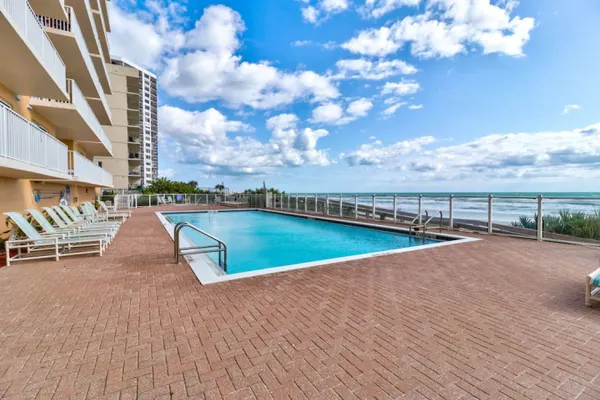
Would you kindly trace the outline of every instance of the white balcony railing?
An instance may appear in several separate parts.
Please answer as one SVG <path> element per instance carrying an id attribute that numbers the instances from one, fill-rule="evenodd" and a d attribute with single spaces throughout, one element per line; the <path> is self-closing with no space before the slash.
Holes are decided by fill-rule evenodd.
<path id="1" fill-rule="evenodd" d="M 70 173 L 76 180 L 94 184 L 101 186 L 113 186 L 113 179 L 112 175 L 83 156 L 79 152 L 70 151 L 71 169 Z"/>
<path id="2" fill-rule="evenodd" d="M 68 174 L 68 150 L 67 146 L 35 125 L 25 119 L 7 107 L 0 103 L 0 157 L 8 158 L 57 172 L 61 173 Z"/>
<path id="3" fill-rule="evenodd" d="M 44 30 L 32 8 L 26 0 L 0 0 L 0 11 L 6 13 L 14 23 L 21 36 L 29 45 L 33 52 L 47 70 L 57 84 L 64 89 L 64 85 L 66 74 L 66 68 L 64 63 Z"/>
<path id="4" fill-rule="evenodd" d="M 74 36 L 78 46 L 82 51 L 85 63 L 88 70 L 91 75 L 94 85 L 105 108 L 110 117 L 111 112 L 109 107 L 95 67 L 91 58 L 89 50 L 78 22 L 74 11 L 72 7 L 66 5 L 65 9 L 68 19 L 67 21 L 57 19 L 44 16 L 38 16 L 40 23 L 46 27 L 72 33 Z"/>
<path id="5" fill-rule="evenodd" d="M 67 79 L 67 90 L 69 101 L 64 101 L 52 99 L 32 97 L 32 98 L 51 102 L 62 103 L 69 103 L 75 106 L 75 107 L 82 117 L 95 133 L 101 143 L 103 143 L 108 150 L 112 152 L 112 145 L 105 133 L 95 114 L 89 105 L 75 81 L 71 79 Z"/>

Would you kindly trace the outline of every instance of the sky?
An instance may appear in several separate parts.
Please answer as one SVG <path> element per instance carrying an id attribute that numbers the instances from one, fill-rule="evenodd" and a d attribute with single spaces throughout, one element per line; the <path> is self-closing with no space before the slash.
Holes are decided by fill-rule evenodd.
<path id="1" fill-rule="evenodd" d="M 600 2 L 593 0 L 240 0 L 209 1 L 117 0 L 109 1 L 111 53 L 123 57 L 157 74 L 159 89 L 159 174 L 172 180 L 197 181 L 202 188 L 222 183 L 235 190 L 259 187 L 263 183 L 290 192 L 599 191 L 600 170 L 600 85 L 599 72 Z"/>

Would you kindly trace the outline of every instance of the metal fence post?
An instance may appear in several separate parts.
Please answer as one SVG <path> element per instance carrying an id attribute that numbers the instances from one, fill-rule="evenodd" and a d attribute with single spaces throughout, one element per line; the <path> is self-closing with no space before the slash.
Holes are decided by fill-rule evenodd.
<path id="1" fill-rule="evenodd" d="M 288 195 L 287 198 L 287 208 L 288 210 L 292 209 L 290 207 L 290 195 Z"/>
<path id="2" fill-rule="evenodd" d="M 538 200 L 537 211 L 537 240 L 542 242 L 543 238 L 543 197 L 542 195 L 538 195 L 537 202 Z"/>
<path id="3" fill-rule="evenodd" d="M 308 206 L 307 201 L 308 197 L 306 194 L 304 197 L 304 212 L 307 213 L 308 211 Z"/>
<path id="4" fill-rule="evenodd" d="M 488 233 L 492 233 L 493 231 L 493 220 L 492 222 L 493 214 L 492 210 L 493 206 L 493 195 L 490 194 L 488 197 Z"/>
<path id="5" fill-rule="evenodd" d="M 339 208 L 340 206 L 339 212 L 339 216 L 342 217 L 343 217 L 343 197 L 341 193 L 340 195 L 340 199 Z"/>
<path id="6" fill-rule="evenodd" d="M 453 230 L 453 211 L 454 195 L 451 194 L 449 198 L 449 229 Z"/>
<path id="7" fill-rule="evenodd" d="M 375 220 L 376 206 L 376 196 L 374 193 L 372 196 L 372 219 Z"/>
<path id="8" fill-rule="evenodd" d="M 299 201 L 297 193 L 295 196 L 295 211 L 298 212 L 299 210 Z"/>
<path id="9" fill-rule="evenodd" d="M 315 194 L 315 210 L 314 208 L 315 213 L 318 213 L 318 196 L 319 195 Z"/>
<path id="10" fill-rule="evenodd" d="M 393 221 L 396 222 L 397 222 L 397 196 L 398 195 L 394 194 L 393 199 Z"/>
<path id="11" fill-rule="evenodd" d="M 355 215 L 355 219 L 358 219 L 358 195 L 355 194 L 354 209 Z"/>
<path id="12" fill-rule="evenodd" d="M 327 193 L 325 201 L 325 214 L 328 215 L 329 215 L 329 196 Z"/>
<path id="13" fill-rule="evenodd" d="M 419 224 L 423 223 L 422 222 L 422 194 L 419 194 L 418 199 L 418 216 Z"/>

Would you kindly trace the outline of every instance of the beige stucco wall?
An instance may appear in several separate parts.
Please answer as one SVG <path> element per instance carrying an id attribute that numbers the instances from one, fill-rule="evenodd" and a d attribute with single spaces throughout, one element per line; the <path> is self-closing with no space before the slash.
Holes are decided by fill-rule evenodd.
<path id="1" fill-rule="evenodd" d="M 2 213 L 14 211 L 24 214 L 26 209 L 32 208 L 37 209 L 41 209 L 41 207 L 58 205 L 60 198 L 58 192 L 66 193 L 66 183 L 43 182 L 39 182 L 21 179 L 4 178 L 0 177 L 0 232 L 6 231 L 6 218 Z M 70 185 L 70 205 L 79 205 L 83 202 L 88 201 L 93 201 L 99 192 L 96 188 L 90 187 L 74 186 Z M 42 198 L 39 203 L 35 203 L 35 191 L 40 190 L 41 197 L 50 197 L 48 198 Z"/>
<path id="2" fill-rule="evenodd" d="M 56 137 L 56 128 L 45 118 L 34 110 L 28 108 L 29 102 L 29 97 L 25 96 L 17 96 L 4 85 L 0 84 L 0 99 L 5 102 L 11 105 L 12 110 L 19 114 L 29 121 L 33 121 L 46 129 L 51 135 Z"/>
<path id="3" fill-rule="evenodd" d="M 67 182 L 41 182 L 24 179 L 16 179 L 8 177 L 0 177 L 0 233 L 6 232 L 6 218 L 3 213 L 11 211 L 25 213 L 24 209 L 57 205 L 60 199 L 58 192 L 66 193 L 66 186 L 70 185 L 70 196 L 71 204 L 78 205 L 85 201 L 91 201 L 99 194 L 100 190 L 94 187 L 74 186 Z M 56 127 L 47 121 L 43 116 L 28 108 L 30 98 L 26 96 L 18 96 L 0 83 L 0 99 L 11 105 L 12 110 L 16 112 L 26 119 L 34 122 L 44 127 L 51 135 L 56 136 Z M 71 140 L 61 140 L 71 150 L 77 151 L 87 157 L 87 151 L 76 142 Z M 51 197 L 41 199 L 39 203 L 35 203 L 35 193 L 38 189 L 43 197 Z"/>

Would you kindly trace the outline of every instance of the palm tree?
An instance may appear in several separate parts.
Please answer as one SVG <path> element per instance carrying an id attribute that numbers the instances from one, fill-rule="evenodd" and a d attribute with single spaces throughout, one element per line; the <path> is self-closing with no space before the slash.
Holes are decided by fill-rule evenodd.
<path id="1" fill-rule="evenodd" d="M 225 187 L 222 183 L 220 184 L 215 185 L 215 190 L 217 190 L 219 192 L 223 191 L 225 188 Z"/>

